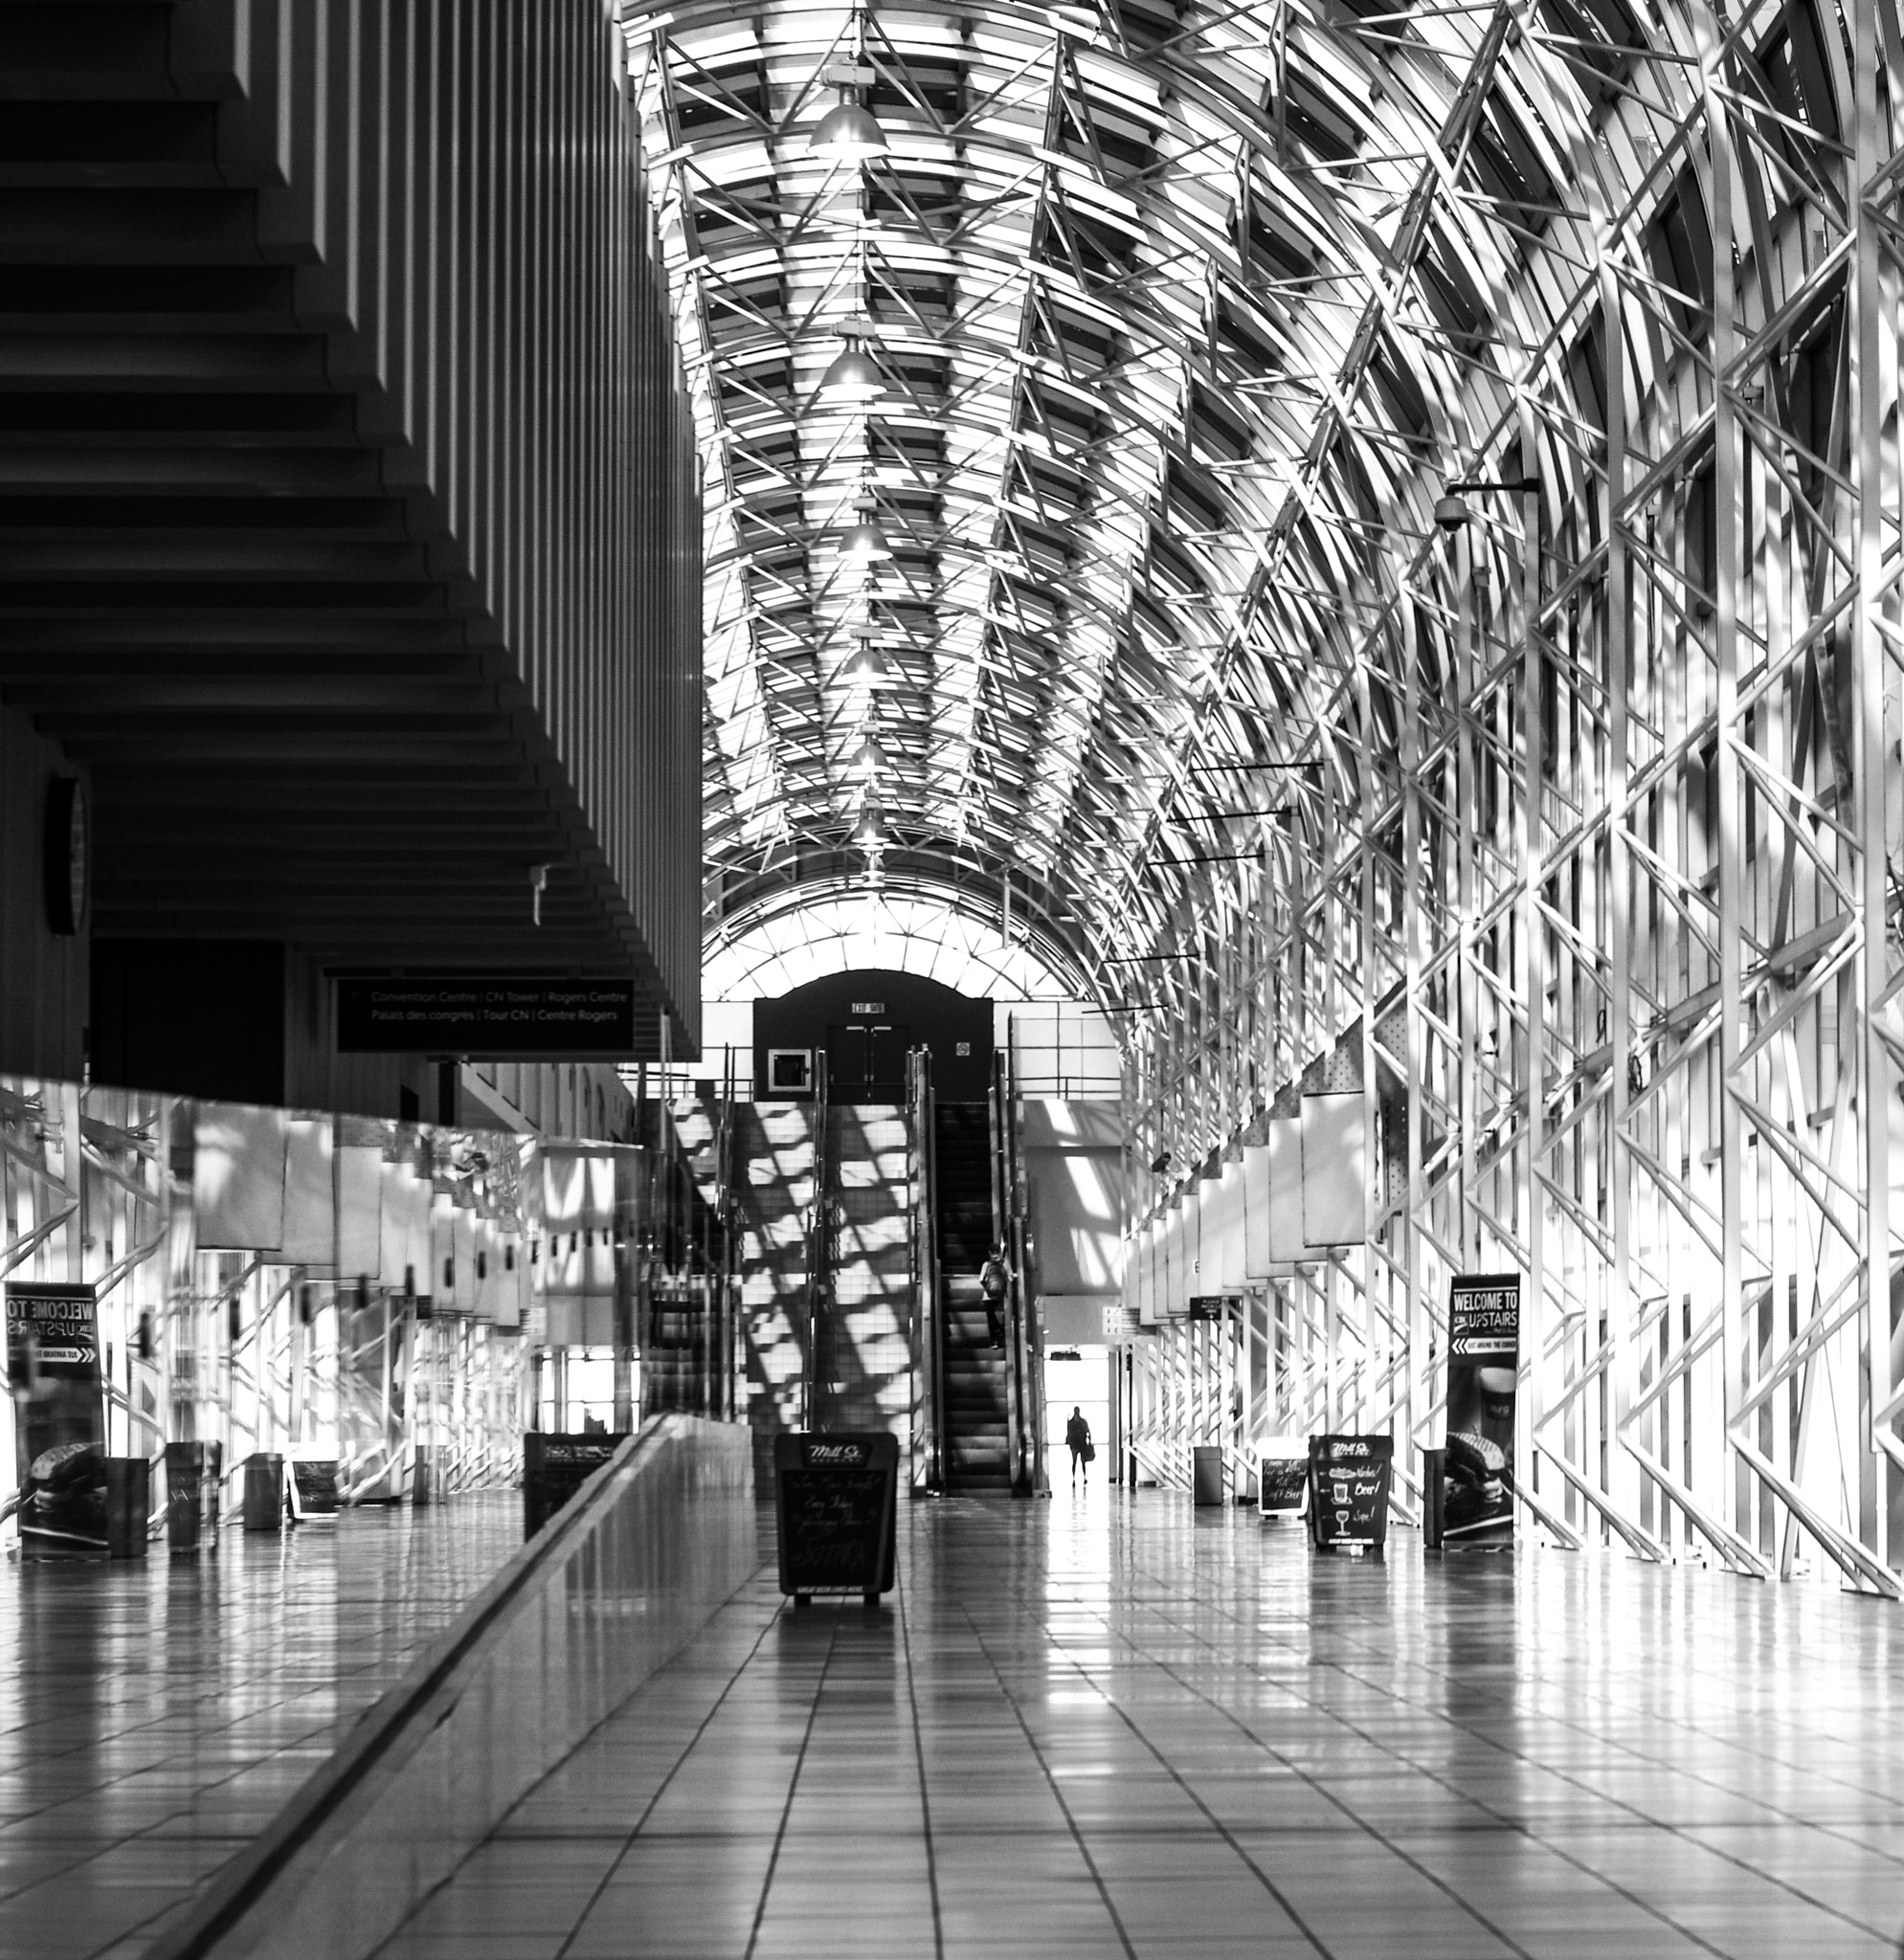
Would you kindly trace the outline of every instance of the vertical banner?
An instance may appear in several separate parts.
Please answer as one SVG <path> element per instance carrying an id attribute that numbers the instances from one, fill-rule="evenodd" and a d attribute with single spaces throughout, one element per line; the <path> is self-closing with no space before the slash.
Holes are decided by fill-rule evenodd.
<path id="1" fill-rule="evenodd" d="M 1449 1544 L 1511 1542 L 1513 1529 L 1513 1478 L 1520 1289 L 1519 1274 L 1458 1276 L 1451 1281 L 1446 1409 L 1445 1540 Z"/>
<path id="2" fill-rule="evenodd" d="M 9 1385 L 15 1399 L 17 1458 L 21 1495 L 18 1516 L 22 1551 L 33 1556 L 106 1556 L 106 1452 L 102 1377 L 95 1291 L 90 1283 L 6 1282 Z"/>

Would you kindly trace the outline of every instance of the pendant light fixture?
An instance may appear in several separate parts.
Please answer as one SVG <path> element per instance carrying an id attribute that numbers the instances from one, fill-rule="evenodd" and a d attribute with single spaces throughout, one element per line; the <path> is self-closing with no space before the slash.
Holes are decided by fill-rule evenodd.
<path id="1" fill-rule="evenodd" d="M 843 558 L 861 564 L 869 565 L 889 560 L 892 555 L 884 528 L 873 514 L 863 514 L 841 537 L 840 547 Z"/>
<path id="2" fill-rule="evenodd" d="M 863 406 L 880 398 L 885 391 L 885 379 L 877 364 L 855 336 L 847 334 L 841 351 L 834 357 L 822 376 L 818 392 L 819 400 L 830 405 Z"/>
<path id="3" fill-rule="evenodd" d="M 865 163 L 885 154 L 890 146 L 881 125 L 869 110 L 850 99 L 850 92 L 842 87 L 840 102 L 826 113 L 815 129 L 809 145 L 812 153 L 835 164 Z"/>
<path id="4" fill-rule="evenodd" d="M 823 77 L 840 91 L 839 103 L 824 115 L 810 138 L 810 152 L 833 163 L 865 163 L 887 152 L 888 142 L 877 119 L 859 100 L 857 92 L 862 80 L 870 78 L 865 69 L 865 20 L 862 9 L 855 6 L 849 30 L 853 54 L 851 62 L 830 67 Z"/>

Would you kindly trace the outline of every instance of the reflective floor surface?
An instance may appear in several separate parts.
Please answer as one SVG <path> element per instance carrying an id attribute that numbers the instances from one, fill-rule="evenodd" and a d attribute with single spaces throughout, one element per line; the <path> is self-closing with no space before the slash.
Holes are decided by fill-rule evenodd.
<path id="1" fill-rule="evenodd" d="M 1385 1566 L 1311 1555 L 1297 1527 L 1191 1507 L 1179 1494 L 1092 1492 L 1042 1504 L 957 1499 L 903 1515 L 900 1592 L 877 1616 L 853 1604 L 787 1612 L 765 1578 L 535 1793 L 385 1950 L 385 1960 L 683 1960 L 864 1955 L 1052 1960 L 1052 1955 L 1484 1960 L 1491 1956 L 1874 1956 L 1892 1952 L 1904 1912 L 1904 1614 L 1811 1584 L 1773 1589 L 1717 1574 L 1551 1551 L 1427 1562 L 1406 1533 Z"/>
<path id="2" fill-rule="evenodd" d="M 215 1550 L 173 1558 L 157 1543 L 147 1560 L 107 1565 L 0 1565 L 0 1960 L 131 1960 L 183 1904 L 258 1832 L 366 1708 L 522 1543 L 521 1495 L 464 1495 L 426 1511 L 369 1507 L 277 1536 L 224 1529 Z"/>

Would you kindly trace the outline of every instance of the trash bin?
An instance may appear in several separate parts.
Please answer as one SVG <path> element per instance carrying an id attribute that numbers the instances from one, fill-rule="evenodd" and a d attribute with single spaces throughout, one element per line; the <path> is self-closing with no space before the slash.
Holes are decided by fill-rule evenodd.
<path id="1" fill-rule="evenodd" d="M 216 1441 L 176 1441 L 166 1444 L 168 1540 L 172 1552 L 196 1552 L 207 1534 L 215 1538 L 222 1470 L 222 1444 Z"/>
<path id="2" fill-rule="evenodd" d="M 245 1531 L 277 1531 L 282 1528 L 284 1505 L 284 1459 L 281 1454 L 258 1452 L 246 1458 L 243 1503 L 242 1526 Z"/>
<path id="3" fill-rule="evenodd" d="M 1424 1549 L 1444 1549 L 1445 1478 L 1445 1449 L 1428 1449 L 1423 1451 L 1423 1493 L 1422 1525 Z"/>
<path id="4" fill-rule="evenodd" d="M 1193 1451 L 1193 1496 L 1197 1506 L 1221 1505 L 1224 1502 L 1222 1452 L 1220 1446 L 1194 1446 Z"/>
<path id="5" fill-rule="evenodd" d="M 108 1458 L 106 1463 L 106 1529 L 109 1558 L 142 1558 L 147 1555 L 150 1509 L 151 1465 L 147 1459 L 142 1458 Z"/>

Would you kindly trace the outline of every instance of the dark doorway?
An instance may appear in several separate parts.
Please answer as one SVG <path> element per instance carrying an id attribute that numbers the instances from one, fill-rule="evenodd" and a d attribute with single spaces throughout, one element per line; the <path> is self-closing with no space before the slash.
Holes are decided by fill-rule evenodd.
<path id="1" fill-rule="evenodd" d="M 848 1100 L 877 1090 L 880 1100 L 896 1100 L 905 1091 L 906 1059 L 910 1044 L 910 1028 L 887 1022 L 855 1022 L 828 1027 L 828 1094 L 832 1100 Z"/>

